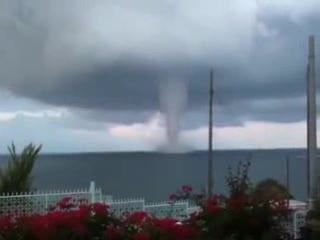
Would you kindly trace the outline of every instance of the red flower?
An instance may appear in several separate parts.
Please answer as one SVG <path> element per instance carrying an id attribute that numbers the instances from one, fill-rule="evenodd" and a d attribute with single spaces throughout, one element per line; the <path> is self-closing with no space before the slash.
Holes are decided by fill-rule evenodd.
<path id="1" fill-rule="evenodd" d="M 138 211 L 133 213 L 127 217 L 127 221 L 134 224 L 141 225 L 147 220 L 148 216 L 148 214 L 147 213 L 142 211 Z"/>
<path id="2" fill-rule="evenodd" d="M 180 240 L 193 239 L 193 238 L 196 234 L 196 229 L 193 227 L 189 225 L 177 225 L 177 223 L 173 229 L 173 233 L 174 237 L 175 240 Z"/>
<path id="3" fill-rule="evenodd" d="M 33 216 L 22 218 L 19 219 L 20 224 L 29 228 L 36 238 L 41 240 L 44 239 L 52 239 L 52 236 L 55 228 L 54 223 L 48 216 L 49 215 L 33 215 Z"/>
<path id="4" fill-rule="evenodd" d="M 171 194 L 170 193 L 169 200 L 174 201 L 178 200 L 178 198 L 177 194 L 173 194 L 175 193 Z"/>
<path id="5" fill-rule="evenodd" d="M 154 224 L 153 225 L 157 230 L 160 234 L 160 239 L 171 239 L 180 240 L 195 239 L 192 237 L 196 235 L 196 230 L 193 226 L 189 225 L 186 225 L 182 223 L 178 222 L 178 220 L 170 218 L 167 218 L 163 219 L 152 219 L 154 220 Z"/>
<path id="6" fill-rule="evenodd" d="M 110 227 L 112 228 L 108 228 L 105 232 L 105 235 L 106 239 L 114 240 L 118 238 L 121 234 L 120 230 L 114 227 Z"/>
<path id="7" fill-rule="evenodd" d="M 8 230 L 10 230 L 11 227 L 12 229 L 12 220 L 11 216 L 2 216 L 0 219 L 0 233 L 2 233 Z"/>
<path id="8" fill-rule="evenodd" d="M 139 232 L 141 233 L 136 233 L 132 238 L 132 240 L 149 240 L 150 238 L 148 234 L 143 232 Z"/>
<path id="9" fill-rule="evenodd" d="M 288 204 L 288 200 L 284 199 L 276 199 L 271 201 L 271 206 L 276 210 L 288 210 L 289 208 Z"/>
<path id="10" fill-rule="evenodd" d="M 178 220 L 170 218 L 158 219 L 156 218 L 152 220 L 154 220 L 154 224 L 157 228 L 158 227 L 163 230 L 169 230 L 173 228 L 177 224 Z"/>
<path id="11" fill-rule="evenodd" d="M 218 203 L 216 199 L 214 198 L 209 200 L 208 200 L 206 205 L 206 209 L 208 212 L 209 213 L 214 213 L 220 210 L 220 206 L 219 208 Z"/>
<path id="12" fill-rule="evenodd" d="M 93 204 L 92 205 L 93 211 L 97 214 L 105 214 L 107 213 L 107 209 L 110 207 L 105 204 L 99 203 L 95 203 Z"/>
<path id="13" fill-rule="evenodd" d="M 193 189 L 190 185 L 183 185 L 182 187 L 182 191 L 185 193 L 190 193 L 194 190 Z"/>
<path id="14" fill-rule="evenodd" d="M 88 216 L 89 216 L 90 212 L 90 206 L 86 205 L 82 205 L 78 207 L 80 208 L 75 212 L 75 215 L 78 215 L 76 216 L 80 218 L 84 218 Z"/>
<path id="15" fill-rule="evenodd" d="M 230 209 L 235 210 L 239 210 L 244 208 L 249 202 L 249 198 L 246 196 L 238 196 L 236 197 L 231 197 L 227 202 L 227 207 Z"/>
<path id="16" fill-rule="evenodd" d="M 210 213 L 214 213 L 221 209 L 220 205 L 219 204 L 223 203 L 225 201 L 225 197 L 222 195 L 214 195 L 213 197 L 206 202 L 205 209 Z"/>
<path id="17" fill-rule="evenodd" d="M 66 196 L 68 197 L 65 197 L 57 203 L 57 207 L 58 207 L 62 210 L 68 210 L 76 206 L 70 201 L 72 201 L 72 197 L 70 196 Z"/>

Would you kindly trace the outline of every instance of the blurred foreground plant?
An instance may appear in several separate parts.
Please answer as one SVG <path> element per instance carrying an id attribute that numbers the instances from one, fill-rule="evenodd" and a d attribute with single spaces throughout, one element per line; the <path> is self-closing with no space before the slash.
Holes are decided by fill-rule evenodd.
<path id="1" fill-rule="evenodd" d="M 12 143 L 10 147 L 8 147 L 9 154 L 9 159 L 6 167 L 0 169 L 0 193 L 22 192 L 26 192 L 31 190 L 32 182 L 33 181 L 32 172 L 35 162 L 42 147 L 42 145 L 36 146 L 32 144 L 27 145 L 22 151 L 21 154 L 17 154 L 15 145 Z"/>

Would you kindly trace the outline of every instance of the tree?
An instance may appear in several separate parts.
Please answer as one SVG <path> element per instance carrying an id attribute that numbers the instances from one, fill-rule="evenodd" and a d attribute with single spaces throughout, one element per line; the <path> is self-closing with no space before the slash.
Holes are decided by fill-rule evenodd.
<path id="1" fill-rule="evenodd" d="M 21 154 L 16 154 L 16 148 L 13 142 L 10 147 L 8 147 L 9 154 L 9 159 L 6 168 L 0 168 L 0 193 L 15 192 L 26 192 L 31 190 L 32 180 L 33 182 L 32 172 L 35 162 L 42 147 L 42 145 L 36 146 L 32 144 L 27 145 L 23 150 Z"/>
<path id="2" fill-rule="evenodd" d="M 289 191 L 284 185 L 273 179 L 269 178 L 261 181 L 255 186 L 253 193 L 253 195 L 257 200 L 262 201 L 266 201 L 278 199 L 291 199 L 293 198 Z"/>
<path id="3" fill-rule="evenodd" d="M 237 171 L 233 172 L 231 167 L 228 168 L 228 175 L 226 178 L 226 182 L 228 186 L 229 190 L 229 193 L 231 197 L 235 197 L 247 195 L 251 195 L 250 194 L 252 190 L 252 184 L 249 175 L 250 162 L 248 160 L 245 164 L 240 161 L 237 166 Z"/>

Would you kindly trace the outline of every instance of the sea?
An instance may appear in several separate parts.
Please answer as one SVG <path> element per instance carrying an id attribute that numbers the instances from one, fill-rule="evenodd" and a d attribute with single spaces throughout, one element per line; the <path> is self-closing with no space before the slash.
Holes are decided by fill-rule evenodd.
<path id="1" fill-rule="evenodd" d="M 170 154 L 157 152 L 126 152 L 55 154 L 41 154 L 36 162 L 33 174 L 34 178 L 34 189 L 39 190 L 70 190 L 88 188 L 91 181 L 95 181 L 96 186 L 102 189 L 104 194 L 112 195 L 116 198 L 144 198 L 150 202 L 167 200 L 169 195 L 179 189 L 184 184 L 192 185 L 195 191 L 201 192 L 205 190 L 207 178 L 208 151 L 197 151 L 195 152 Z M 236 171 L 238 163 L 250 161 L 249 175 L 253 184 L 267 178 L 273 178 L 288 186 L 295 198 L 299 200 L 307 200 L 307 166 L 305 149 L 275 149 L 271 150 L 219 150 L 213 152 L 214 193 L 227 194 L 226 177 L 230 168 Z M 4 166 L 9 156 L 5 155 L 0 155 L 0 166 Z M 286 166 L 287 158 L 289 163 L 288 172 Z"/>

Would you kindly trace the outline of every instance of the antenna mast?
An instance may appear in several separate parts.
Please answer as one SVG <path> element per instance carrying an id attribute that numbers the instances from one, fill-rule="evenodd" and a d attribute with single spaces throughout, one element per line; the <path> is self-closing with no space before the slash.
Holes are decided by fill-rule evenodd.
<path id="1" fill-rule="evenodd" d="M 314 36 L 309 36 L 309 52 L 307 70 L 307 168 L 308 186 L 307 188 L 309 201 L 311 201 L 318 197 L 318 190 L 317 186 L 318 184 L 319 169 L 319 165 L 317 162 L 317 137 L 316 108 L 316 81 L 315 58 L 315 41 Z"/>
<path id="2" fill-rule="evenodd" d="M 212 148 L 212 139 L 213 121 L 212 117 L 213 111 L 213 96 L 214 92 L 213 87 L 213 69 L 211 69 L 210 72 L 210 85 L 209 96 L 210 94 L 209 103 L 209 135 L 208 133 L 209 138 L 208 141 L 209 145 L 208 158 L 208 176 L 207 183 L 208 197 L 209 199 L 212 195 L 213 189 L 213 171 Z"/>

